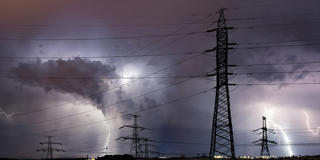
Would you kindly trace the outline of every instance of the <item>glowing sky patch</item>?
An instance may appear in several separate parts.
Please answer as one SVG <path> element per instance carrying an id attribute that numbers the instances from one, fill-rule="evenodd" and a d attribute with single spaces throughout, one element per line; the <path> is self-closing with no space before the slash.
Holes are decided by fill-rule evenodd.
<path id="1" fill-rule="evenodd" d="M 139 75 L 140 73 L 138 68 L 135 66 L 131 65 L 127 65 L 123 68 L 122 73 L 122 77 L 124 77 L 124 79 L 121 79 L 122 84 L 123 83 L 127 83 L 133 80 L 129 78 L 140 76 Z"/>

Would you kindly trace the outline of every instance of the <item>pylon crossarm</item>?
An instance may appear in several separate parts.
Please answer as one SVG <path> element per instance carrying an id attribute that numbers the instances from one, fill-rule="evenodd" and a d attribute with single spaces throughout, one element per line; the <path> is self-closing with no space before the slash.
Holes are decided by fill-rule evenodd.
<path id="1" fill-rule="evenodd" d="M 262 128 L 259 128 L 254 130 L 251 132 L 256 132 L 260 130 Z"/>
<path id="2" fill-rule="evenodd" d="M 217 48 L 218 47 L 213 47 L 215 48 L 204 51 L 206 52 L 212 52 L 216 50 Z"/>
<path id="3" fill-rule="evenodd" d="M 258 140 L 251 142 L 253 143 L 257 143 L 263 141 L 260 139 Z"/>
<path id="4" fill-rule="evenodd" d="M 205 31 L 208 32 L 214 32 L 218 30 L 218 29 L 222 29 L 227 30 L 234 29 L 234 27 L 219 27 L 217 28 L 212 29 Z"/>
<path id="5" fill-rule="evenodd" d="M 43 145 L 47 145 L 49 143 L 47 142 L 41 142 L 38 144 Z"/>
<path id="6" fill-rule="evenodd" d="M 277 144 L 277 142 L 269 140 L 268 141 L 268 142 L 273 144 Z"/>
<path id="7" fill-rule="evenodd" d="M 51 142 L 51 144 L 58 145 L 62 145 L 62 143 L 56 142 Z"/>
<path id="8" fill-rule="evenodd" d="M 61 149 L 53 149 L 53 151 L 60 152 L 65 152 L 65 150 Z"/>
<path id="9" fill-rule="evenodd" d="M 120 140 L 124 141 L 130 138 L 127 137 L 120 137 L 115 140 Z"/>

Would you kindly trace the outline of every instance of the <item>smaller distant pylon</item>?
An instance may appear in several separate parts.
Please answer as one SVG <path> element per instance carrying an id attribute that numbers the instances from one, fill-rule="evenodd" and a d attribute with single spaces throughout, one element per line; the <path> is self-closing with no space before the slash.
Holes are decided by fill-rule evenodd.
<path id="1" fill-rule="evenodd" d="M 273 129 L 268 129 L 267 126 L 266 117 L 263 116 L 262 119 L 263 119 L 262 128 L 260 128 L 252 131 L 254 132 L 258 132 L 258 133 L 258 134 L 262 134 L 262 138 L 253 142 L 253 143 L 257 145 L 261 145 L 260 157 L 261 156 L 270 156 L 270 153 L 268 145 L 269 143 L 274 144 L 278 144 L 274 141 L 268 140 L 268 138 L 267 133 L 270 132 L 268 133 L 273 133 L 273 134 L 275 133 Z M 257 131 L 261 131 L 259 132 Z"/>

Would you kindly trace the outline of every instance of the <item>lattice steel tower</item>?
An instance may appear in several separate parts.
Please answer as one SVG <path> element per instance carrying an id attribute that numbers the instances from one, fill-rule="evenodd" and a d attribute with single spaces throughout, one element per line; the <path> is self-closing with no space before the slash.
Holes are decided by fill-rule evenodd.
<path id="1" fill-rule="evenodd" d="M 47 159 L 53 159 L 53 152 L 65 152 L 65 150 L 61 149 L 59 149 L 52 146 L 55 145 L 62 145 L 62 143 L 57 142 L 53 142 L 52 140 L 52 136 L 47 136 L 48 140 L 47 142 L 40 142 L 40 145 L 44 145 L 48 146 L 46 148 L 38 149 L 35 151 L 41 152 L 41 151 L 43 152 L 47 152 Z"/>
<path id="2" fill-rule="evenodd" d="M 256 132 L 260 130 L 261 130 L 263 131 L 258 134 L 262 134 L 262 138 L 258 140 L 253 142 L 255 144 L 261 145 L 260 157 L 261 156 L 270 156 L 269 147 L 268 148 L 268 143 L 277 144 L 275 141 L 268 140 L 267 134 L 268 132 L 273 133 L 275 133 L 272 131 L 274 131 L 273 129 L 269 129 L 267 128 L 266 117 L 263 116 L 262 119 L 263 119 L 262 128 L 257 129 L 252 132 Z"/>
<path id="3" fill-rule="evenodd" d="M 125 128 L 132 128 L 133 130 L 132 136 L 122 137 L 120 137 L 116 140 L 121 140 L 119 139 L 126 140 L 132 140 L 131 148 L 130 151 L 131 154 L 133 150 L 135 152 L 134 155 L 136 159 L 141 158 L 142 158 L 142 156 L 143 152 L 141 148 L 142 144 L 141 145 L 140 141 L 147 141 L 147 139 L 143 137 L 140 137 L 139 132 L 139 131 L 147 129 L 147 128 L 142 127 L 138 125 L 137 118 L 140 116 L 131 114 L 129 115 L 133 117 L 133 124 L 131 125 L 125 125 L 121 127 L 120 128 L 120 129 Z"/>
<path id="4" fill-rule="evenodd" d="M 216 29 L 209 30 L 206 32 L 211 32 L 216 31 L 216 36 L 217 46 L 213 49 L 206 51 L 209 52 L 216 50 L 216 73 L 207 76 L 216 76 L 216 91 L 214 111 L 212 127 L 211 143 L 209 155 L 211 160 L 216 156 L 221 156 L 230 158 L 235 159 L 234 143 L 232 125 L 230 104 L 229 95 L 229 86 L 234 84 L 228 84 L 228 76 L 233 74 L 228 72 L 228 67 L 232 67 L 228 63 L 228 50 L 233 49 L 228 46 L 236 44 L 234 43 L 228 43 L 228 30 L 234 28 L 226 26 L 226 20 L 224 16 L 224 9 L 221 9 L 220 11 Z"/>

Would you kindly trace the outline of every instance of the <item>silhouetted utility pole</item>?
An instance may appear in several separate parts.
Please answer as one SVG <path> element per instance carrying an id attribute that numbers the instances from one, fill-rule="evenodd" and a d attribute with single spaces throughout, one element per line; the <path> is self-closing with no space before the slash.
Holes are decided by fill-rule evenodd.
<path id="1" fill-rule="evenodd" d="M 216 156 L 221 156 L 230 158 L 235 159 L 234 143 L 232 125 L 230 104 L 229 95 L 229 85 L 236 85 L 234 84 L 228 84 L 228 76 L 233 74 L 228 72 L 228 67 L 231 67 L 235 65 L 228 65 L 228 50 L 234 49 L 229 47 L 231 45 L 237 45 L 234 43 L 228 43 L 228 30 L 234 27 L 227 27 L 226 22 L 224 15 L 224 9 L 221 9 L 220 11 L 216 29 L 209 30 L 206 32 L 216 32 L 216 38 L 217 44 L 215 48 L 205 51 L 208 52 L 216 51 L 216 73 L 207 75 L 208 76 L 216 76 L 216 91 L 214 111 L 213 118 L 212 128 L 211 143 L 209 155 L 211 160 Z"/>
<path id="2" fill-rule="evenodd" d="M 62 145 L 62 143 L 56 142 L 54 142 L 51 140 L 52 136 L 47 136 L 48 140 L 47 142 L 40 142 L 40 145 L 45 145 L 48 147 L 44 148 L 35 150 L 39 152 L 41 151 L 43 152 L 47 152 L 47 159 L 53 159 L 53 152 L 65 152 L 65 150 L 52 147 L 54 146 L 52 145 Z"/>
<path id="3" fill-rule="evenodd" d="M 269 148 L 268 147 L 268 143 L 277 144 L 275 141 L 272 141 L 268 140 L 267 134 L 268 132 L 273 133 L 275 133 L 272 131 L 274 131 L 273 129 L 269 129 L 267 128 L 266 117 L 263 116 L 262 119 L 263 119 L 262 128 L 257 129 L 252 132 L 256 132 L 260 130 L 261 130 L 263 131 L 258 133 L 258 134 L 262 134 L 262 138 L 258 140 L 253 142 L 255 144 L 261 145 L 261 149 L 260 156 L 270 156 Z"/>
<path id="4" fill-rule="evenodd" d="M 140 141 L 146 141 L 146 138 L 140 137 L 139 135 L 139 131 L 147 129 L 148 128 L 141 127 L 138 125 L 137 118 L 140 116 L 131 114 L 129 115 L 133 117 L 133 124 L 131 125 L 125 125 L 119 128 L 119 129 L 126 128 L 132 128 L 133 130 L 132 136 L 122 137 L 120 137 L 116 140 L 121 140 L 119 139 L 126 140 L 132 140 L 132 143 L 130 153 L 132 153 L 132 151 L 135 151 L 135 158 L 142 158 L 142 153 Z"/>

